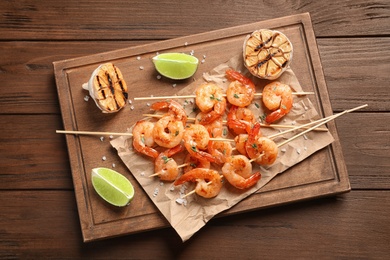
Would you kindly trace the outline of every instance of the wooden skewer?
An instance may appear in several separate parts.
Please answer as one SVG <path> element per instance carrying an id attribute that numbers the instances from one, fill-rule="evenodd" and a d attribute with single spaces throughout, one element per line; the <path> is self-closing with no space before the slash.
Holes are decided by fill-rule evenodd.
<path id="1" fill-rule="evenodd" d="M 104 135 L 121 136 L 133 136 L 133 134 L 131 133 L 126 133 L 108 132 L 102 132 L 84 131 L 80 131 L 62 130 L 56 130 L 56 133 L 67 134 L 84 135 Z"/>
<path id="2" fill-rule="evenodd" d="M 316 120 L 321 122 L 306 130 L 296 135 L 281 143 L 277 145 L 279 147 L 284 145 L 293 140 L 318 127 L 340 116 L 351 112 L 368 106 L 367 104 L 360 106 L 359 106 L 355 108 L 346 110 L 338 114 L 327 117 L 327 119 L 325 120 Z"/>
<path id="3" fill-rule="evenodd" d="M 265 124 L 261 123 L 259 124 L 263 127 L 278 128 L 287 128 L 289 129 L 297 127 L 298 126 L 290 125 L 272 124 Z M 151 117 L 156 118 L 160 118 L 164 116 L 161 114 L 143 114 L 143 116 Z M 317 128 L 316 131 L 322 131 L 326 132 L 329 130 L 326 128 Z M 194 118 L 187 118 L 187 120 L 193 121 L 197 120 Z M 225 120 L 224 119 L 223 124 L 225 124 L 228 122 Z M 309 127 L 303 127 L 303 129 L 307 128 Z"/>
<path id="4" fill-rule="evenodd" d="M 189 163 L 185 163 L 185 164 L 178 165 L 177 168 L 179 169 L 189 165 Z M 151 177 L 157 176 L 161 174 L 161 171 L 160 171 L 158 172 L 157 172 L 151 175 L 148 176 Z"/>
<path id="5" fill-rule="evenodd" d="M 182 199 L 195 193 L 197 191 L 195 189 L 186 194 L 182 197 L 180 198 Z M 208 185 L 209 185 L 213 182 L 211 181 L 210 181 L 205 184 Z"/>
<path id="6" fill-rule="evenodd" d="M 175 95 L 171 96 L 160 96 L 142 97 L 135 97 L 134 100 L 151 100 L 168 99 L 183 99 L 192 98 L 196 98 L 196 95 L 183 95 L 177 96 L 179 95 Z M 315 93 L 313 92 L 294 92 L 291 94 L 296 95 L 312 95 Z M 255 96 L 262 96 L 262 93 L 255 93 Z M 224 97 L 226 97 L 226 94 L 223 94 Z"/>

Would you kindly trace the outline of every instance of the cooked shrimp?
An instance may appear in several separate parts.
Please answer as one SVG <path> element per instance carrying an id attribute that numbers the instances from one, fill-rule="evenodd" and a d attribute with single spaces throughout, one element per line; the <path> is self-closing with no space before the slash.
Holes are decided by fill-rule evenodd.
<path id="1" fill-rule="evenodd" d="M 184 147 L 180 144 L 163 152 L 159 154 L 155 161 L 155 172 L 161 180 L 166 181 L 174 181 L 177 177 L 179 174 L 179 169 L 178 169 L 176 161 L 172 158 L 171 157 L 176 154 L 182 151 Z"/>
<path id="2" fill-rule="evenodd" d="M 255 185 L 261 177 L 260 171 L 252 174 L 252 164 L 246 156 L 241 155 L 237 155 L 233 156 L 227 158 L 226 162 L 222 168 L 222 174 L 230 184 L 239 189 L 244 189 L 249 188 Z"/>
<path id="3" fill-rule="evenodd" d="M 274 141 L 266 137 L 261 136 L 260 129 L 260 124 L 256 123 L 252 129 L 252 130 L 248 136 L 248 139 L 246 143 L 246 150 L 248 157 L 255 160 L 255 162 L 261 165 L 269 165 L 273 164 L 277 157 L 278 153 L 278 148 Z"/>
<path id="4" fill-rule="evenodd" d="M 247 156 L 246 147 L 246 143 L 248 139 L 248 134 L 238 134 L 234 139 L 235 143 L 235 147 L 242 155 Z"/>
<path id="5" fill-rule="evenodd" d="M 233 107 L 232 105 L 228 114 L 227 121 L 228 128 L 236 135 L 241 134 L 249 133 L 251 128 L 255 121 L 255 117 L 253 113 L 250 109 L 246 108 L 238 107 L 233 105 Z"/>
<path id="6" fill-rule="evenodd" d="M 155 142 L 159 145 L 166 148 L 170 148 L 174 147 L 180 143 L 183 137 L 184 131 L 184 127 L 182 121 L 177 120 L 171 115 L 167 115 L 158 120 L 155 125 L 153 131 L 153 137 Z"/>
<path id="7" fill-rule="evenodd" d="M 203 123 L 209 133 L 210 137 L 218 137 L 222 136 L 223 130 L 223 122 L 222 117 L 220 117 L 210 123 L 205 124 Z M 207 114 L 202 112 L 199 113 L 198 113 L 195 119 L 195 124 L 200 124 L 200 123 L 202 120 Z"/>
<path id="8" fill-rule="evenodd" d="M 195 99 L 197 107 L 203 112 L 207 114 L 201 119 L 200 124 L 208 124 L 220 117 L 224 114 L 226 107 L 226 100 L 223 95 L 222 90 L 219 86 L 213 83 L 205 83 L 201 85 L 196 89 L 196 97 Z"/>
<path id="9" fill-rule="evenodd" d="M 221 165 L 225 163 L 226 161 L 226 157 L 227 157 L 231 156 L 232 152 L 232 147 L 230 142 L 224 141 L 209 141 L 208 147 L 208 151 L 215 159 L 214 163 Z"/>
<path id="10" fill-rule="evenodd" d="M 135 150 L 141 153 L 151 157 L 153 158 L 157 158 L 158 154 L 159 154 L 155 149 L 151 148 L 154 144 L 153 134 L 154 124 L 151 122 L 143 120 L 139 121 L 138 121 L 134 127 L 132 132 L 133 136 L 133 146 Z"/>
<path id="11" fill-rule="evenodd" d="M 218 195 L 222 187 L 221 175 L 215 170 L 209 169 L 200 168 L 196 168 L 184 174 L 175 181 L 173 185 L 180 185 L 186 182 L 197 182 L 195 189 L 195 192 L 200 196 L 207 198 L 212 198 Z"/>
<path id="12" fill-rule="evenodd" d="M 254 95 L 256 91 L 254 83 L 248 78 L 244 76 L 240 73 L 231 69 L 226 71 L 226 76 L 231 82 L 228 87 L 226 93 L 227 95 L 227 99 L 230 104 L 235 105 L 239 107 L 244 107 L 248 106 L 253 101 Z"/>
<path id="13" fill-rule="evenodd" d="M 184 143 L 185 146 L 188 152 L 193 156 L 201 160 L 207 160 L 211 162 L 214 162 L 215 158 L 211 155 L 203 150 L 207 149 L 210 137 L 209 138 L 209 134 L 204 126 L 199 124 L 192 124 L 185 129 L 183 137 Z"/>
<path id="14" fill-rule="evenodd" d="M 271 123 L 278 120 L 288 113 L 291 110 L 293 102 L 292 89 L 287 85 L 276 81 L 266 85 L 263 90 L 263 97 L 262 99 L 264 104 L 269 110 L 273 111 L 265 119 L 266 123 Z"/>
<path id="15" fill-rule="evenodd" d="M 201 160 L 193 156 L 190 155 L 192 154 L 187 154 L 184 161 L 184 164 L 187 164 L 183 170 L 184 173 L 196 168 L 210 168 L 210 161 L 206 160 Z"/>
<path id="16" fill-rule="evenodd" d="M 159 110 L 168 109 L 168 114 L 166 115 L 172 115 L 176 118 L 175 119 L 183 122 L 183 125 L 185 125 L 187 121 L 187 117 L 186 113 L 184 109 L 177 101 L 173 100 L 169 101 L 171 102 L 166 101 L 162 101 L 154 103 L 151 105 L 151 109 L 155 110 Z"/>

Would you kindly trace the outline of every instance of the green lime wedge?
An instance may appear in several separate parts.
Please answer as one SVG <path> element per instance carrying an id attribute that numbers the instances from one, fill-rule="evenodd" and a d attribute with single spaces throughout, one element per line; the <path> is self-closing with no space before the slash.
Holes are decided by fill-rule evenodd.
<path id="1" fill-rule="evenodd" d="M 132 185 L 128 179 L 121 174 L 113 170 L 106 168 L 94 168 L 91 173 L 92 179 L 92 184 L 96 192 L 105 200 L 109 203 L 116 206 L 125 206 L 129 204 L 132 199 L 134 195 L 134 189 Z"/>
<path id="2" fill-rule="evenodd" d="M 197 58 L 191 55 L 186 54 L 182 53 L 164 53 L 153 57 L 153 61 L 156 69 L 160 74 L 168 78 L 178 80 L 185 79 L 193 76 L 197 69 L 199 62 Z"/>

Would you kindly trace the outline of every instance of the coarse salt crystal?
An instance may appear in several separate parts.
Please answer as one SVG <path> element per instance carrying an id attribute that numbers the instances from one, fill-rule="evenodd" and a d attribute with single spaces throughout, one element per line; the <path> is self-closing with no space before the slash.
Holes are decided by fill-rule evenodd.
<path id="1" fill-rule="evenodd" d="M 282 147 L 281 152 L 285 153 L 287 151 L 285 150 L 287 149 L 283 148 Z"/>
<path id="2" fill-rule="evenodd" d="M 140 70 L 144 70 L 144 66 L 140 66 L 139 68 Z"/>
<path id="3" fill-rule="evenodd" d="M 296 150 L 297 154 L 301 154 L 301 151 L 298 147 Z"/>
<path id="4" fill-rule="evenodd" d="M 106 156 L 103 156 L 102 159 L 104 161 L 107 159 Z"/>
<path id="5" fill-rule="evenodd" d="M 148 107 L 152 105 L 150 103 L 146 103 L 146 107 L 147 105 Z"/>
<path id="6" fill-rule="evenodd" d="M 100 138 L 100 141 L 104 142 L 102 141 L 104 141 L 104 137 L 102 135 Z"/>
<path id="7" fill-rule="evenodd" d="M 157 79 L 159 80 L 163 77 L 161 75 L 157 75 Z"/>
<path id="8" fill-rule="evenodd" d="M 172 86 L 174 89 L 177 85 L 178 84 L 173 84 Z"/>
<path id="9" fill-rule="evenodd" d="M 116 166 L 115 162 L 114 164 L 113 162 L 112 167 L 115 168 Z"/>
<path id="10" fill-rule="evenodd" d="M 154 197 L 158 195 L 159 192 L 159 188 L 155 188 L 153 195 Z"/>
<path id="11" fill-rule="evenodd" d="M 86 95 L 84 98 L 84 102 L 85 100 L 86 102 L 90 100 L 89 99 L 90 97 Z"/>
<path id="12" fill-rule="evenodd" d="M 136 59 L 138 60 L 141 60 L 141 57 L 139 56 L 138 55 Z"/>
<path id="13" fill-rule="evenodd" d="M 129 109 L 134 110 L 135 107 L 133 105 L 129 107 L 131 108 Z"/>

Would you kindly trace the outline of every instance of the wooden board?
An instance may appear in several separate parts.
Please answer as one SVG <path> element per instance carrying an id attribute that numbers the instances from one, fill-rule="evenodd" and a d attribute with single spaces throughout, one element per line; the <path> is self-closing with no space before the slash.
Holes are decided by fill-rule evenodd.
<path id="1" fill-rule="evenodd" d="M 102 63 L 111 61 L 121 69 L 128 84 L 130 98 L 154 95 L 173 95 L 180 89 L 191 83 L 193 79 L 176 82 L 164 78 L 159 79 L 150 59 L 158 52 L 193 52 L 200 60 L 204 59 L 194 77 L 195 79 L 201 77 L 203 73 L 230 59 L 234 55 L 240 53 L 245 36 L 255 30 L 263 28 L 277 29 L 287 34 L 294 46 L 294 57 L 291 66 L 305 91 L 314 91 L 316 95 L 309 97 L 322 117 L 331 115 L 332 111 L 309 13 L 297 15 L 259 22 L 195 35 L 73 59 L 55 62 L 54 65 L 57 87 L 65 130 L 78 130 L 123 132 L 142 117 L 142 113 L 150 112 L 146 101 L 133 101 L 134 110 L 129 105 L 117 114 L 102 114 L 91 100 L 85 102 L 84 97 L 89 94 L 80 87 L 83 83 L 87 82 L 93 70 Z M 97 136 L 79 136 L 67 135 L 66 138 L 84 242 L 165 227 L 168 223 L 132 176 L 109 143 L 110 138 L 106 136 L 103 141 Z M 350 191 L 350 185 L 335 124 L 332 122 L 327 125 L 336 141 L 331 145 L 317 152 L 304 161 L 296 165 L 277 177 L 256 193 L 220 215 L 221 216 L 335 194 Z M 115 208 L 108 205 L 95 194 L 90 181 L 90 171 L 96 167 L 107 167 L 112 168 L 126 175 L 135 186 L 136 195 L 130 206 L 123 208 Z"/>

